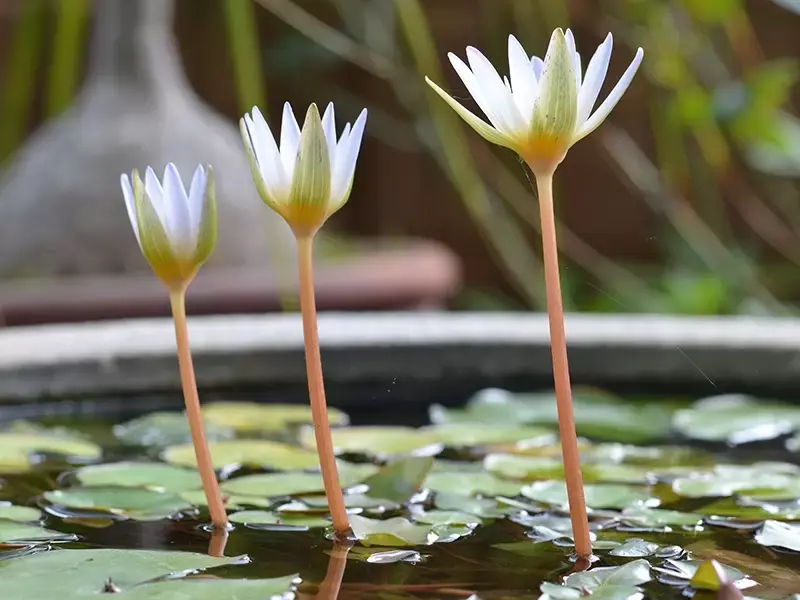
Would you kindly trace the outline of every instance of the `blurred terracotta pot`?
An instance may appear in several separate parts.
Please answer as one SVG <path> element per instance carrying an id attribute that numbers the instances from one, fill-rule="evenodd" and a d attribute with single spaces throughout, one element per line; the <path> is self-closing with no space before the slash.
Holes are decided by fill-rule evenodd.
<path id="1" fill-rule="evenodd" d="M 408 241 L 401 243 L 361 243 L 358 249 L 342 257 L 320 260 L 316 275 L 317 302 L 320 310 L 384 310 L 442 308 L 461 285 L 461 271 L 459 261 L 451 251 L 439 244 L 425 241 Z M 0 283 L 0 315 L 5 326 L 165 316 L 169 315 L 169 303 L 163 287 L 151 274 L 144 273 L 132 275 L 89 276 L 27 279 Z M 190 287 L 187 296 L 187 309 L 192 314 L 257 313 L 280 310 L 282 297 L 296 298 L 294 278 L 280 286 L 264 271 L 252 268 L 204 269 Z"/>

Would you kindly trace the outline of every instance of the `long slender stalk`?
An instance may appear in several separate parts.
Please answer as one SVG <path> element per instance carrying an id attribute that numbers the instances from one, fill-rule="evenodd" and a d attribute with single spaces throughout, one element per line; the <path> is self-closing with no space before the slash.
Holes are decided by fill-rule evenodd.
<path id="1" fill-rule="evenodd" d="M 317 326 L 313 268 L 313 236 L 297 236 L 300 300 L 304 339 L 308 386 L 317 449 L 326 496 L 334 527 L 338 536 L 343 537 L 349 533 L 350 528 L 338 475 L 326 403 Z"/>
<path id="2" fill-rule="evenodd" d="M 183 289 L 170 292 L 170 300 L 176 336 L 178 361 L 187 415 L 196 458 L 212 522 L 215 528 L 226 529 L 229 523 L 216 477 L 203 423 L 189 343 L 185 306 L 185 293 Z"/>
<path id="3" fill-rule="evenodd" d="M 228 528 L 223 528 L 215 527 L 211 533 L 211 537 L 209 541 L 208 554 L 213 557 L 223 558 L 229 535 Z"/>
<path id="4" fill-rule="evenodd" d="M 542 232 L 545 281 L 555 387 L 562 452 L 570 514 L 576 551 L 580 557 L 589 557 L 592 551 L 584 493 L 572 399 L 565 333 L 559 269 L 553 197 L 553 172 L 536 172 Z"/>

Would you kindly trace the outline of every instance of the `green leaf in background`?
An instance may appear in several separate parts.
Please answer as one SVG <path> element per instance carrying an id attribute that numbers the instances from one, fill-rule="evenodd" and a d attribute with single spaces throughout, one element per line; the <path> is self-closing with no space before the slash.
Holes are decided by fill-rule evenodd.
<path id="1" fill-rule="evenodd" d="M 763 462 L 750 465 L 718 465 L 710 472 L 695 473 L 685 477 L 679 477 L 672 482 L 672 490 L 680 496 L 693 498 L 710 497 L 722 497 L 740 493 L 745 495 L 752 493 L 763 499 L 791 499 L 795 497 L 800 479 L 800 467 L 790 463 L 770 462 Z"/>
<path id="2" fill-rule="evenodd" d="M 436 436 L 414 428 L 398 426 L 359 426 L 357 427 L 341 427 L 332 429 L 332 435 L 334 447 L 337 453 L 347 452 L 365 454 L 379 457 L 405 455 L 418 450 L 438 445 Z M 311 450 L 316 449 L 316 444 L 313 427 L 306 427 L 300 430 L 299 441 L 302 446 Z M 442 449 L 440 445 L 432 451 L 437 453 Z"/>
<path id="3" fill-rule="evenodd" d="M 43 434 L 0 432 L 0 473 L 13 473 L 24 472 L 31 468 L 30 455 L 37 453 L 45 453 L 61 455 L 69 459 L 84 460 L 97 460 L 102 456 L 102 450 L 98 445 L 82 439 L 52 436 Z"/>
<path id="4" fill-rule="evenodd" d="M 85 0 L 59 0 L 55 3 L 57 14 L 55 33 L 52 40 L 51 55 L 48 61 L 48 73 L 46 107 L 48 116 L 55 117 L 65 110 L 73 100 L 80 80 L 84 54 L 85 30 L 89 20 L 89 3 Z"/>
<path id="5" fill-rule="evenodd" d="M 638 538 L 633 538 L 627 540 L 622 544 L 610 550 L 609 555 L 626 558 L 641 558 L 653 555 L 659 549 L 659 544 L 651 542 Z"/>
<path id="6" fill-rule="evenodd" d="M 219 469 L 236 465 L 257 468 L 269 468 L 277 470 L 292 470 L 309 469 L 317 467 L 319 463 L 319 458 L 315 452 L 273 441 L 256 439 L 238 439 L 211 443 L 209 447 L 212 457 L 214 468 Z M 183 444 L 167 447 L 162 454 L 163 459 L 173 465 L 195 468 L 197 463 L 193 444 Z"/>
<path id="7" fill-rule="evenodd" d="M 690 439 L 717 442 L 723 442 L 734 445 L 771 439 L 793 432 L 800 424 L 800 408 L 795 406 L 761 401 L 754 397 L 743 395 L 724 395 L 706 398 L 698 401 L 689 408 L 677 411 L 673 417 L 673 428 Z"/>
<path id="8" fill-rule="evenodd" d="M 6 518 L 0 518 L 0 544 L 7 544 L 11 545 L 18 544 L 42 542 L 71 541 L 75 540 L 74 536 L 66 534 L 56 531 L 52 531 L 40 526 L 23 523 Z M 4 590 L 3 586 L 0 582 L 0 591 Z"/>
<path id="9" fill-rule="evenodd" d="M 265 497 L 227 494 L 222 496 L 224 505 L 227 509 L 238 509 L 249 506 L 261 508 L 271 508 L 275 502 Z M 203 490 L 199 490 L 183 491 L 178 494 L 189 506 L 198 507 L 207 506 L 207 499 Z"/>
<path id="10" fill-rule="evenodd" d="M 133 488 L 118 486 L 107 486 L 105 487 L 77 487 L 48 491 L 43 494 L 44 499 L 55 505 L 73 509 L 105 512 L 136 520 L 159 520 L 170 516 L 189 507 L 186 501 L 178 495 L 140 488 Z"/>
<path id="11" fill-rule="evenodd" d="M 406 502 L 412 495 L 419 491 L 434 463 L 434 457 L 407 457 L 385 465 L 376 473 L 362 482 L 368 489 L 367 494 L 373 498 L 390 500 L 399 504 Z"/>
<path id="12" fill-rule="evenodd" d="M 220 486 L 224 493 L 240 496 L 273 497 L 271 498 L 321 492 L 325 488 L 320 473 L 293 472 L 291 473 L 273 473 L 249 475 L 239 477 L 223 482 Z"/>
<path id="13" fill-rule="evenodd" d="M 0 519 L 4 519 L 19 522 L 37 522 L 42 516 L 41 511 L 35 508 L 24 506 L 19 506 L 6 503 L 0 503 Z"/>
<path id="14" fill-rule="evenodd" d="M 622 511 L 622 520 L 627 523 L 639 527 L 643 527 L 686 526 L 692 527 L 701 524 L 703 519 L 702 515 L 694 513 L 687 513 L 671 510 L 652 508 L 641 506 L 627 508 Z"/>
<path id="15" fill-rule="evenodd" d="M 591 484 L 583 487 L 587 506 L 594 508 L 622 509 L 632 507 L 657 505 L 658 501 L 647 488 L 626 485 L 604 484 Z M 560 507 L 568 506 L 566 483 L 559 481 L 540 481 L 522 488 L 521 493 L 525 497 L 538 502 Z"/>
<path id="16" fill-rule="evenodd" d="M 488 473 L 473 473 L 455 472 L 451 473 L 441 472 L 434 472 L 429 474 L 425 481 L 424 486 L 432 491 L 471 496 L 479 495 L 486 496 L 514 496 L 519 494 L 521 484 L 500 479 Z"/>
<path id="17" fill-rule="evenodd" d="M 110 486 L 139 487 L 171 492 L 180 492 L 202 488 L 202 481 L 199 474 L 196 470 L 177 467 L 162 463 L 154 462 L 140 462 L 124 461 L 122 462 L 87 466 L 76 471 L 75 476 L 84 486 Z"/>
<path id="18" fill-rule="evenodd" d="M 560 459 L 499 453 L 487 455 L 484 459 L 483 466 L 486 471 L 503 478 L 528 481 L 540 479 L 550 479 L 554 478 L 563 479 L 564 475 L 563 465 Z"/>
<path id="19" fill-rule="evenodd" d="M 800 525 L 794 524 L 784 523 L 772 520 L 767 520 L 755 536 L 756 541 L 763 546 L 779 547 L 800 552 Z"/>
<path id="20" fill-rule="evenodd" d="M 558 441 L 555 435 L 551 430 L 540 427 L 528 427 L 512 425 L 477 423 L 446 423 L 422 428 L 417 430 L 424 435 L 429 435 L 438 442 L 442 443 L 449 447 L 469 447 L 495 445 L 522 442 L 532 445 L 542 445 Z"/>
<path id="21" fill-rule="evenodd" d="M 303 404 L 256 403 L 248 402 L 212 402 L 203 406 L 203 413 L 205 420 L 218 426 L 232 429 L 238 432 L 281 432 L 291 425 L 309 424 L 313 422 L 310 406 Z M 335 408 L 328 408 L 328 417 L 331 425 L 346 425 L 349 421 L 348 415 Z M 251 109 L 254 104 L 250 104 L 247 110 Z"/>
<path id="22" fill-rule="evenodd" d="M 191 443 L 191 434 L 185 414 L 180 412 L 154 412 L 115 426 L 113 430 L 116 437 L 125 444 L 137 446 L 162 448 L 175 445 Z M 206 419 L 204 423 L 207 441 L 212 442 L 232 439 L 236 436 L 233 429 L 212 423 Z"/>
<path id="23" fill-rule="evenodd" d="M 722 23 L 731 17 L 738 10 L 742 9 L 742 4 L 741 0 L 682 0 L 682 3 L 690 14 L 700 21 L 711 24 L 718 24 Z"/>
<path id="24" fill-rule="evenodd" d="M 407 519 L 399 517 L 383 520 L 370 519 L 356 515 L 350 515 L 350 523 L 354 535 L 364 546 L 376 546 L 405 547 L 431 544 L 437 540 L 439 536 L 433 532 L 431 526 L 414 524 Z"/>
<path id="25" fill-rule="evenodd" d="M 431 510 L 411 514 L 414 522 L 432 525 L 467 525 L 476 526 L 482 524 L 482 519 L 473 514 L 459 511 Z"/>

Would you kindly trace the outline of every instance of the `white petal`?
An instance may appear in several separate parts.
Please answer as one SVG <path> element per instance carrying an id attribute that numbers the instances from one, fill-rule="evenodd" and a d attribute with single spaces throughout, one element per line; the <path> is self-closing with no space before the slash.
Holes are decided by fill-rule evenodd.
<path id="1" fill-rule="evenodd" d="M 195 245 L 192 233 L 189 200 L 185 188 L 175 164 L 169 163 L 165 169 L 163 185 L 164 195 L 164 202 L 167 219 L 165 229 L 173 250 L 180 256 L 186 256 L 194 251 Z"/>
<path id="2" fill-rule="evenodd" d="M 472 97 L 494 127 L 498 129 L 502 120 L 498 114 L 496 108 L 487 99 L 483 92 L 479 83 L 470 68 L 458 57 L 454 53 L 449 53 L 448 56 L 452 65 Z"/>
<path id="3" fill-rule="evenodd" d="M 287 101 L 284 105 L 283 110 L 280 140 L 280 155 L 287 181 L 291 181 L 299 147 L 300 129 L 290 105 Z"/>
<path id="4" fill-rule="evenodd" d="M 480 51 L 473 47 L 467 47 L 467 56 L 473 73 L 487 102 L 491 105 L 499 121 L 494 125 L 509 134 L 520 134 L 527 131 L 527 119 L 524 119 L 514 103 L 510 93 L 492 64 Z"/>
<path id="5" fill-rule="evenodd" d="M 632 62 L 608 96 L 581 128 L 575 140 L 576 141 L 584 137 L 596 129 L 605 119 L 621 98 L 629 86 L 638 69 L 643 57 L 643 50 L 639 48 Z"/>
<path id="6" fill-rule="evenodd" d="M 145 174 L 145 192 L 159 219 L 163 227 L 167 230 L 167 210 L 165 204 L 163 188 L 157 176 L 151 167 L 147 167 Z"/>
<path id="7" fill-rule="evenodd" d="M 338 156 L 347 143 L 351 133 L 351 125 L 349 122 L 345 124 L 341 137 L 337 143 L 336 152 Z"/>
<path id="8" fill-rule="evenodd" d="M 327 106 L 322 118 L 322 127 L 326 139 L 329 159 L 332 168 L 334 167 L 336 160 L 336 151 L 337 143 L 335 123 L 335 110 L 332 102 Z"/>
<path id="9" fill-rule="evenodd" d="M 341 154 L 337 157 L 337 161 L 332 172 L 331 205 L 337 207 L 345 200 L 351 185 L 362 140 L 367 116 L 367 109 L 363 109 L 356 121 L 351 132 L 348 136 L 346 144 L 341 149 Z"/>
<path id="10" fill-rule="evenodd" d="M 120 177 L 120 181 L 123 194 L 128 215 L 130 221 L 138 243 L 141 245 L 139 234 L 134 192 L 128 175 L 122 174 Z"/>
<path id="11" fill-rule="evenodd" d="M 426 81 L 440 97 L 446 101 L 450 107 L 454 109 L 461 118 L 480 135 L 489 142 L 495 144 L 517 151 L 517 146 L 511 137 L 493 127 L 467 109 L 426 76 Z"/>
<path id="12" fill-rule="evenodd" d="M 577 89 L 580 89 L 581 83 L 581 64 L 580 57 L 577 51 L 573 34 L 570 29 L 567 29 L 565 35 L 568 49 L 573 61 L 576 78 Z"/>
<path id="13" fill-rule="evenodd" d="M 287 177 L 276 142 L 269 127 L 258 109 L 254 107 L 252 118 L 245 114 L 245 123 L 253 143 L 253 147 L 260 172 L 267 190 L 278 201 L 285 199 L 288 194 L 290 182 Z"/>
<path id="14" fill-rule="evenodd" d="M 514 101 L 523 118 L 527 120 L 531 115 L 536 98 L 538 82 L 527 54 L 517 39 L 511 34 L 508 41 L 508 51 L 510 75 Z"/>
<path id="15" fill-rule="evenodd" d="M 542 59 L 537 56 L 533 56 L 531 59 L 531 65 L 535 77 L 538 83 L 541 79 L 544 67 L 544 63 Z"/>
<path id="16" fill-rule="evenodd" d="M 579 91 L 578 102 L 578 115 L 577 126 L 580 128 L 589 116 L 593 108 L 603 84 L 606 76 L 613 45 L 613 36 L 609 33 L 603 43 L 599 46 L 589 62 L 583 84 Z"/>
<path id="17" fill-rule="evenodd" d="M 207 184 L 208 184 L 208 176 L 202 165 L 198 165 L 192 180 L 188 196 L 188 202 L 190 217 L 190 225 L 195 247 L 196 245 L 201 221 L 203 215 Z"/>

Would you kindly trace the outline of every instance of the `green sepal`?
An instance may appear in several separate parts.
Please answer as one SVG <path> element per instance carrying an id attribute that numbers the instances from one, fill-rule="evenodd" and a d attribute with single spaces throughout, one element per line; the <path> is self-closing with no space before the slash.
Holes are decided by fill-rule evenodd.
<path id="1" fill-rule="evenodd" d="M 577 98 L 578 94 L 574 60 L 570 54 L 563 31 L 559 28 L 554 31 L 545 59 L 539 95 L 534 107 L 530 135 L 531 139 L 547 140 L 552 143 L 563 143 L 565 151 L 571 141 L 577 123 Z"/>
<path id="2" fill-rule="evenodd" d="M 213 168 L 210 165 L 206 167 L 207 181 L 203 202 L 202 215 L 199 227 L 197 242 L 197 247 L 194 256 L 194 262 L 197 269 L 207 261 L 214 249 L 216 244 L 218 233 L 217 208 L 216 202 L 215 183 Z"/>

